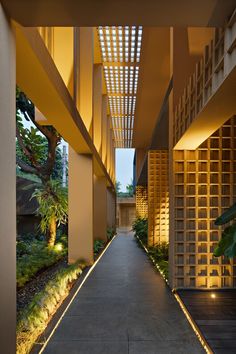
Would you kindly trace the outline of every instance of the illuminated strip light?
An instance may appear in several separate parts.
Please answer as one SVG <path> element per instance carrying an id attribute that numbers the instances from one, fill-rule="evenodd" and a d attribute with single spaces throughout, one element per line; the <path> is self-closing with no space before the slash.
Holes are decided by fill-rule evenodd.
<path id="1" fill-rule="evenodd" d="M 196 335 L 207 354 L 214 354 L 210 347 L 209 346 L 206 340 L 202 334 L 200 330 L 191 316 L 185 305 L 179 295 L 177 294 L 175 289 L 173 289 L 172 292 L 176 299 L 179 305 L 186 317 Z"/>
<path id="2" fill-rule="evenodd" d="M 190 324 L 193 330 L 207 354 L 214 354 L 201 332 L 200 330 L 192 318 L 190 314 L 185 305 L 180 297 L 176 292 L 176 289 L 173 289 L 172 292 L 179 305 L 188 321 Z M 169 283 L 168 280 L 154 259 L 149 253 L 148 249 L 147 248 L 139 237 L 136 234 L 135 238 L 136 237 L 145 251 L 148 255 L 148 256 L 152 261 L 155 266 L 158 270 L 169 287 Z"/>
<path id="3" fill-rule="evenodd" d="M 116 237 L 116 234 L 112 239 L 107 245 L 98 258 L 91 267 L 86 275 L 80 285 L 71 299 L 60 317 L 55 326 L 48 337 L 41 349 L 40 348 L 39 354 L 42 354 L 46 347 L 48 343 L 52 337 L 58 327 L 65 315 L 72 303 L 84 284 L 87 279 L 92 272 L 99 261 L 105 253 L 113 241 Z"/>

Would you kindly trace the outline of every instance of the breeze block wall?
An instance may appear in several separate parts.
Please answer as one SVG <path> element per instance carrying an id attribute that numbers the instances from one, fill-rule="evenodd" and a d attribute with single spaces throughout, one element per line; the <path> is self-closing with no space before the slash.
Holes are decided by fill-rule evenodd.
<path id="1" fill-rule="evenodd" d="M 169 197 L 168 174 L 168 150 L 150 150 L 148 153 L 148 245 L 151 246 L 155 245 L 156 243 L 167 242 L 169 241 Z"/>
<path id="2" fill-rule="evenodd" d="M 136 216 L 138 217 L 147 218 L 148 216 L 148 198 L 147 187 L 139 185 L 137 186 L 136 187 Z"/>
<path id="3" fill-rule="evenodd" d="M 174 210 L 174 222 L 171 223 L 171 247 L 173 247 L 171 254 L 173 267 L 171 283 L 173 288 L 220 288 L 235 287 L 236 283 L 236 266 L 234 262 L 224 257 L 216 258 L 213 255 L 213 251 L 217 243 L 221 237 L 221 228 L 214 225 L 214 220 L 236 201 L 236 118 L 234 117 L 229 120 L 196 150 L 180 151 L 173 151 L 173 170 L 174 192 L 172 203 Z"/>

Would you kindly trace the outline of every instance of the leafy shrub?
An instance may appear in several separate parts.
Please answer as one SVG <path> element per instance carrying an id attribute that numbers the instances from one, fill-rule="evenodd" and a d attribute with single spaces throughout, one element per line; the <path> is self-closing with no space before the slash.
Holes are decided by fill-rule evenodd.
<path id="1" fill-rule="evenodd" d="M 94 253 L 95 255 L 99 253 L 101 249 L 105 248 L 104 247 L 104 244 L 105 242 L 101 240 L 95 240 L 94 243 Z"/>
<path id="2" fill-rule="evenodd" d="M 156 262 L 164 260 L 164 261 L 168 261 L 168 247 L 169 247 L 167 242 L 160 242 L 162 243 L 158 243 L 153 246 L 148 247 L 149 254 L 154 258 Z"/>
<path id="3" fill-rule="evenodd" d="M 163 242 L 159 243 L 154 245 L 155 246 L 148 247 L 148 253 L 150 256 L 159 267 L 163 273 L 164 276 L 167 280 L 168 276 L 168 259 L 169 247 L 167 242 Z"/>
<path id="4" fill-rule="evenodd" d="M 139 217 L 134 222 L 132 226 L 134 232 L 138 242 L 140 242 L 143 247 L 145 245 L 148 252 L 149 257 L 158 265 L 163 274 L 166 279 L 168 278 L 168 243 L 166 242 L 158 243 L 153 246 L 147 246 L 148 232 L 148 222 L 147 218 L 143 218 Z"/>
<path id="5" fill-rule="evenodd" d="M 60 242 L 56 243 L 53 247 L 48 247 L 45 241 L 41 241 L 35 240 L 32 242 L 28 242 L 28 243 L 21 241 L 17 243 L 17 253 L 18 257 L 17 262 L 17 286 L 22 287 L 27 282 L 39 271 L 54 264 L 65 256 L 67 252 L 67 247 L 66 243 L 65 238 L 61 237 Z"/>
<path id="6" fill-rule="evenodd" d="M 214 250 L 214 256 L 216 257 L 225 256 L 229 258 L 232 258 L 236 256 L 236 203 L 234 203 L 234 204 L 215 220 L 215 225 L 220 226 L 230 223 L 232 223 L 223 230 L 222 235 L 222 236 L 215 249 Z"/>
<path id="7" fill-rule="evenodd" d="M 113 228 L 108 228 L 107 231 L 107 239 L 110 240 L 113 238 L 116 233 L 115 229 Z"/>
<path id="8" fill-rule="evenodd" d="M 17 325 L 17 354 L 25 354 L 29 353 L 33 345 L 37 339 L 45 329 L 49 321 L 63 300 L 69 293 L 71 283 L 81 274 L 85 266 L 80 262 L 78 262 L 65 269 L 58 271 L 54 279 L 48 282 L 43 291 L 35 295 L 32 301 L 21 315 Z"/>
<path id="9" fill-rule="evenodd" d="M 148 229 L 148 222 L 147 218 L 144 218 L 138 217 L 134 222 L 132 226 L 132 228 L 135 233 L 145 245 L 147 245 Z"/>

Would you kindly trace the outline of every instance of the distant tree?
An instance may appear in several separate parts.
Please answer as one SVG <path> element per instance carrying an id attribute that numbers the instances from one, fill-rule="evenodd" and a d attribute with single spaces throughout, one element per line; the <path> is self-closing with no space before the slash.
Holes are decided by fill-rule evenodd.
<path id="1" fill-rule="evenodd" d="M 133 196 L 134 195 L 134 191 L 133 182 L 131 179 L 131 183 L 126 186 L 126 191 L 129 196 Z"/>
<path id="2" fill-rule="evenodd" d="M 121 183 L 118 181 L 116 181 L 116 192 L 118 195 L 121 191 Z"/>

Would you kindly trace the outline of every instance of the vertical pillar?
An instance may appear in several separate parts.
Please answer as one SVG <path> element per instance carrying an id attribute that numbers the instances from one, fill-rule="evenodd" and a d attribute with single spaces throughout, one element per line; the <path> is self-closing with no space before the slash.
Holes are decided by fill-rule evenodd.
<path id="1" fill-rule="evenodd" d="M 101 154 L 102 131 L 102 103 L 103 105 L 102 98 L 102 64 L 98 64 L 94 65 L 94 76 L 93 97 L 93 138 L 94 144 L 99 154 L 100 153 Z"/>
<path id="2" fill-rule="evenodd" d="M 137 217 L 146 218 L 148 217 L 148 191 L 147 186 L 136 185 L 136 215 Z"/>
<path id="3" fill-rule="evenodd" d="M 107 188 L 107 227 L 110 228 L 115 228 L 116 226 L 116 196 L 115 192 L 113 192 L 111 188 Z"/>
<path id="4" fill-rule="evenodd" d="M 94 176 L 94 239 L 98 239 L 106 241 L 107 239 L 107 195 L 106 178 L 104 177 L 100 177 Z"/>
<path id="5" fill-rule="evenodd" d="M 107 95 L 103 95 L 102 98 L 102 159 L 104 164 L 106 165 L 107 159 L 107 127 L 108 123 L 107 112 L 107 108 L 108 104 Z"/>
<path id="6" fill-rule="evenodd" d="M 168 173 L 168 150 L 149 150 L 148 155 L 148 245 L 151 246 L 164 242 L 169 242 L 169 196 Z"/>
<path id="7" fill-rule="evenodd" d="M 11 354 L 16 352 L 15 328 L 16 324 L 16 178 L 15 155 L 15 107 L 16 103 L 15 96 L 15 89 L 16 85 L 15 76 L 15 44 L 11 26 L 0 4 L 0 75 L 2 84 L 0 88 L 0 159 L 1 165 L 0 174 L 1 178 L 0 189 L 1 200 L 0 205 L 0 275 L 1 285 L 0 328 L 1 353 Z"/>
<path id="8" fill-rule="evenodd" d="M 69 151 L 69 196 L 68 194 L 69 202 L 69 218 L 68 253 L 69 263 L 72 263 L 80 259 L 84 259 L 89 264 L 93 264 L 93 160 L 91 155 L 84 155 L 76 153 L 70 146 Z"/>
<path id="9" fill-rule="evenodd" d="M 93 113 L 93 61 L 94 63 L 93 54 L 93 27 L 80 27 L 79 32 L 79 47 L 78 51 L 79 55 L 79 72 L 78 87 L 78 91 L 77 100 L 78 98 L 77 106 L 84 123 L 91 136 L 93 131 L 92 121 Z"/>

